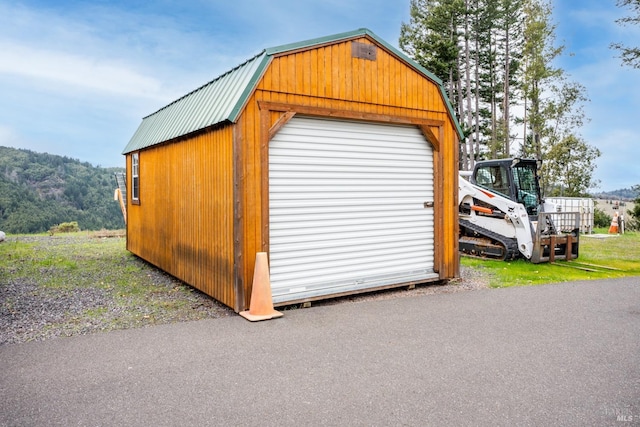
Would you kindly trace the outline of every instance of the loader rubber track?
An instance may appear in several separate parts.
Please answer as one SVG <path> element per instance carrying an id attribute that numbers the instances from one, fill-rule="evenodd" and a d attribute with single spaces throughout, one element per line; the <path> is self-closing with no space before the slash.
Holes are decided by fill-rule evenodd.
<path id="1" fill-rule="evenodd" d="M 518 249 L 517 239 L 513 238 L 508 238 L 483 228 L 465 220 L 459 220 L 460 232 L 459 251 L 465 254 L 489 259 L 504 260 L 506 261 L 520 257 L 520 253 Z M 502 254 L 498 254 L 490 250 L 498 246 L 502 249 Z"/>

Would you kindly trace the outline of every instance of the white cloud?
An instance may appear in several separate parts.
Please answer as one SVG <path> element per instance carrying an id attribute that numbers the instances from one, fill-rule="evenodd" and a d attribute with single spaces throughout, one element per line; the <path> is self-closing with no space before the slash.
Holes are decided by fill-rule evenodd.
<path id="1" fill-rule="evenodd" d="M 81 56 L 64 52 L 39 49 L 14 43 L 0 42 L 0 49 L 3 53 L 0 57 L 0 73 L 8 73 L 31 79 L 42 79 L 54 84 L 62 84 L 88 90 L 97 91 L 112 95 L 151 98 L 162 98 L 162 88 L 160 82 L 155 78 L 141 74 L 124 64 L 119 64 L 103 58 Z"/>
<path id="2" fill-rule="evenodd" d="M 46 7 L 34 8 L 19 4 L 7 4 L 0 1 L 0 74 L 19 76 L 41 87 L 48 85 L 50 90 L 65 92 L 70 96 L 86 91 L 129 99 L 138 98 L 159 100 L 161 106 L 216 77 L 249 57 L 248 52 L 235 52 L 226 44 L 216 42 L 196 28 L 187 27 L 170 13 L 158 14 L 154 7 L 145 11 L 138 8 L 121 7 L 117 2 L 106 6 L 93 2 L 81 2 L 72 6 Z"/>
<path id="3" fill-rule="evenodd" d="M 7 126 L 0 125 L 0 146 L 12 146 L 17 140 L 17 136 L 15 132 L 11 127 Z"/>

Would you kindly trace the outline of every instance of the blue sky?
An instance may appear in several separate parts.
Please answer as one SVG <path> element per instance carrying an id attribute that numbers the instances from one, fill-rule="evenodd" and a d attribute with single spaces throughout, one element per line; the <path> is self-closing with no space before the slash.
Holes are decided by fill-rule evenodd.
<path id="1" fill-rule="evenodd" d="M 256 54 L 265 48 L 366 27 L 397 48 L 401 22 L 409 21 L 409 0 L 159 0 L 155 1 L 47 0 L 0 1 L 0 145 L 68 156 L 102 166 L 124 166 L 124 158 L 120 153 L 144 117 Z M 608 46 L 614 40 L 640 46 L 640 28 L 619 27 L 614 21 L 625 13 L 615 6 L 615 0 L 555 0 L 554 19 L 557 29 L 557 43 L 566 45 L 566 54 L 558 63 L 573 80 L 583 84 L 591 101 L 584 107 L 590 122 L 577 132 L 603 152 L 594 176 L 601 181 L 600 190 L 612 190 L 640 184 L 640 140 L 636 126 L 640 119 L 640 71 L 623 67 Z"/>

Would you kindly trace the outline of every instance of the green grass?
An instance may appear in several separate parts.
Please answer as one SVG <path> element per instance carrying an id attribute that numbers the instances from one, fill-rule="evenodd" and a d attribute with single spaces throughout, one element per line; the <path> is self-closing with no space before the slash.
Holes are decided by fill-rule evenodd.
<path id="1" fill-rule="evenodd" d="M 482 270 L 488 276 L 490 281 L 489 286 L 494 287 L 524 286 L 580 280 L 590 280 L 623 277 L 628 276 L 640 276 L 640 233 L 628 233 L 604 238 L 582 235 L 580 239 L 579 257 L 576 261 L 538 264 L 533 264 L 522 259 L 510 262 L 484 260 L 466 257 L 462 257 L 461 261 L 462 265 Z M 614 268 L 615 270 L 596 267 L 585 266 L 599 271 L 586 271 L 570 267 L 582 264 L 590 264 Z"/>
<path id="2" fill-rule="evenodd" d="M 115 237 L 101 238 L 90 232 L 50 235 L 13 235 L 0 245 L 0 287 L 16 283 L 28 290 L 26 294 L 9 296 L 0 301 L 0 312 L 10 315 L 23 315 L 14 308 L 32 299 L 38 301 L 72 301 L 85 297 L 90 299 L 86 308 L 71 306 L 60 322 L 40 325 L 37 319 L 33 320 L 35 330 L 23 340 L 42 339 L 52 330 L 63 330 L 62 335 L 73 335 L 100 330 L 109 330 L 227 315 L 229 310 L 181 281 L 166 274 L 127 251 L 125 237 Z"/>

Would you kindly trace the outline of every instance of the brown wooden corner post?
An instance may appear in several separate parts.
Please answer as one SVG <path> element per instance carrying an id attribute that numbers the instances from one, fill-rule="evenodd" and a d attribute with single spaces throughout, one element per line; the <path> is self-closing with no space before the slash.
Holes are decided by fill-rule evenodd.
<path id="1" fill-rule="evenodd" d="M 244 192 L 243 151 L 243 141 L 236 125 L 233 130 L 233 198 L 234 220 L 233 229 L 234 263 L 233 267 L 234 287 L 234 306 L 233 308 L 236 313 L 246 309 L 245 298 L 245 281 L 243 263 L 244 259 L 243 252 L 244 219 L 243 214 L 243 204 L 242 199 Z"/>
<path id="2" fill-rule="evenodd" d="M 443 267 L 443 256 L 442 252 L 445 247 L 444 242 L 443 224 L 444 212 L 444 199 L 442 186 L 436 184 L 442 181 L 442 154 L 440 141 L 433 132 L 428 124 L 420 126 L 424 136 L 431 145 L 433 150 L 434 184 L 434 272 L 438 273 L 440 279 L 444 279 L 445 271 Z"/>
<path id="3" fill-rule="evenodd" d="M 269 189 L 269 141 L 270 113 L 268 109 L 260 107 L 259 122 L 259 141 L 260 169 L 261 169 L 260 176 L 261 180 L 260 184 L 261 202 L 261 230 L 260 251 L 269 253 Z"/>
<path id="4" fill-rule="evenodd" d="M 455 216 L 454 231 L 454 236 L 456 248 L 454 257 L 455 259 L 455 267 L 454 274 L 456 278 L 460 278 L 460 267 L 459 240 L 459 202 L 460 204 L 459 195 L 459 183 L 460 175 L 458 171 L 459 169 L 459 140 L 457 132 L 454 132 L 454 147 L 455 145 L 453 162 L 454 178 L 454 201 L 453 199 Z"/>

